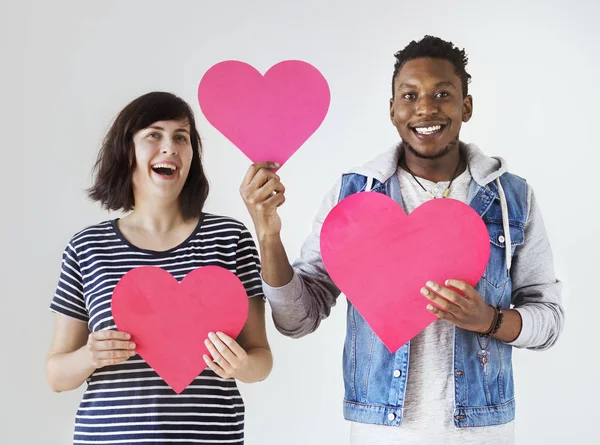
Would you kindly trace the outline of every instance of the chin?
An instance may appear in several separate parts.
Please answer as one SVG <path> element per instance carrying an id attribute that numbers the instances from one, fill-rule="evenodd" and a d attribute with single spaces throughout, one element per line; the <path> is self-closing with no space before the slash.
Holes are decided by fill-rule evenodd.
<path id="1" fill-rule="evenodd" d="M 417 141 L 414 145 L 410 142 L 403 141 L 404 145 L 412 154 L 420 158 L 427 159 L 438 159 L 443 157 L 450 152 L 455 147 L 459 137 L 457 137 L 449 141 L 436 143 L 435 146 L 427 145 L 423 145 L 421 141 Z"/>

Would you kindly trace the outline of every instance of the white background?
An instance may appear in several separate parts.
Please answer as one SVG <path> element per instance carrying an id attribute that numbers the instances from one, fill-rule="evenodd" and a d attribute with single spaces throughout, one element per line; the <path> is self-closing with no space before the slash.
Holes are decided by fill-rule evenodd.
<path id="1" fill-rule="evenodd" d="M 252 227 L 237 189 L 250 162 L 202 117 L 196 99 L 197 85 L 204 72 L 214 64 L 230 58 L 245 61 L 263 72 L 279 61 L 298 58 L 316 66 L 330 82 L 332 105 L 324 124 L 280 172 L 287 189 L 287 202 L 282 211 L 284 244 L 295 259 L 322 197 L 342 171 L 369 160 L 398 139 L 387 117 L 394 52 L 426 34 L 435 34 L 466 49 L 470 58 L 468 70 L 473 76 L 474 117 L 461 132 L 461 140 L 478 144 L 486 153 L 506 157 L 511 171 L 527 178 L 536 190 L 554 250 L 557 273 L 565 283 L 566 328 L 556 347 L 546 352 L 515 351 L 518 444 L 600 443 L 595 432 L 599 417 L 598 349 L 598 167 L 600 159 L 597 137 L 600 68 L 598 63 L 600 3 L 589 1 L 520 2 L 444 1 L 240 1 L 3 1 L 0 16 L 0 145 L 2 154 L 1 191 L 1 297 L 0 444 L 70 444 L 74 417 L 82 390 L 54 395 L 45 384 L 44 363 L 52 332 L 53 315 L 47 310 L 57 281 L 62 250 L 75 231 L 111 216 L 86 199 L 84 191 L 91 183 L 90 171 L 102 138 L 115 114 L 130 100 L 148 91 L 163 90 L 179 94 L 194 107 L 205 146 L 205 165 L 212 187 L 207 211 L 234 216 Z M 345 303 L 342 299 L 316 334 L 298 341 L 282 337 L 267 320 L 276 366 L 267 382 L 241 387 L 247 404 L 247 444 L 347 444 L 349 425 L 342 418 L 341 352 L 345 327 Z"/>

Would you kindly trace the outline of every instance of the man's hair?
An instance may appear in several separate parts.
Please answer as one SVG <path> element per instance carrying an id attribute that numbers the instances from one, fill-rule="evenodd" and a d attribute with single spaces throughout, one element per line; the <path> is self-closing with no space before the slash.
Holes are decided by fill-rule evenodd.
<path id="1" fill-rule="evenodd" d="M 187 120 L 190 128 L 190 141 L 192 149 L 192 159 L 188 176 L 179 197 L 181 213 L 186 219 L 200 216 L 209 191 L 209 185 L 201 163 L 202 148 L 200 136 L 197 130 L 193 113 L 189 105 L 182 99 L 170 93 L 162 92 L 151 92 L 135 99 L 120 112 L 106 135 L 98 155 L 94 170 L 94 184 L 88 191 L 88 196 L 95 201 L 99 201 L 105 209 L 117 211 L 131 211 L 135 205 L 133 191 L 132 178 L 136 163 L 133 138 L 134 134 L 158 121 Z"/>
<path id="2" fill-rule="evenodd" d="M 398 73 L 404 64 L 408 61 L 420 58 L 430 58 L 443 59 L 452 63 L 455 69 L 456 74 L 461 78 L 463 97 L 468 96 L 468 83 L 470 82 L 471 76 L 465 69 L 468 62 L 468 58 L 464 50 L 458 49 L 452 42 L 448 42 L 434 36 L 426 35 L 421 41 L 412 41 L 403 49 L 394 54 L 396 59 L 392 81 L 392 98 L 395 93 L 395 80 Z"/>

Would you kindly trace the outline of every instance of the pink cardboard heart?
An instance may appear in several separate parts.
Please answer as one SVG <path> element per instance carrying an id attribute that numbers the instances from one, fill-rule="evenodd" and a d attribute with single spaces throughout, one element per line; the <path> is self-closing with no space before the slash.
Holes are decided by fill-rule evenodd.
<path id="1" fill-rule="evenodd" d="M 321 251 L 324 264 L 333 281 L 355 307 L 389 350 L 395 352 L 437 318 L 425 308 L 430 301 L 420 294 L 420 289 L 430 280 L 442 284 L 448 279 L 460 279 L 474 286 L 480 279 L 488 263 L 490 252 L 489 233 L 480 216 L 468 205 L 453 199 L 437 199 L 429 201 L 417 208 L 408 216 L 394 200 L 382 194 L 374 192 L 362 192 L 348 197 L 335 206 L 324 221 L 321 231 Z"/>
<path id="2" fill-rule="evenodd" d="M 208 333 L 221 331 L 235 339 L 241 331 L 248 317 L 248 296 L 241 282 L 232 272 L 217 266 L 207 266 L 193 270 L 180 283 L 169 273 L 159 267 L 141 267 L 133 269 L 123 276 L 114 289 L 111 306 L 114 320 L 119 330 L 131 334 L 137 352 L 178 395 L 207 367 L 202 354 L 210 355 L 204 343 Z"/>
<path id="3" fill-rule="evenodd" d="M 246 155 L 253 163 L 271 161 L 283 165 L 321 125 L 328 111 L 330 100 L 330 91 L 327 81 L 315 67 L 303 61 L 287 60 L 274 65 L 263 76 L 251 65 L 238 61 L 224 61 L 213 66 L 203 75 L 198 88 L 198 99 L 200 107 L 207 120 Z"/>

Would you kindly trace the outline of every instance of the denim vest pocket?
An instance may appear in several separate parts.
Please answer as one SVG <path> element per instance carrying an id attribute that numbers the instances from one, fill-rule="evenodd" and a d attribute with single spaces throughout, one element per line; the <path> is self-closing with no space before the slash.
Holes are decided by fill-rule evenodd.
<path id="1" fill-rule="evenodd" d="M 508 279 L 505 251 L 506 246 L 505 243 L 506 237 L 505 237 L 503 225 L 501 220 L 486 220 L 484 217 L 484 221 L 488 229 L 490 240 L 490 259 L 482 278 L 486 283 L 496 289 L 504 287 L 507 283 Z M 509 222 L 511 242 L 512 254 L 517 246 L 522 245 L 524 241 L 524 229 L 522 225 L 518 223 Z M 493 304 L 493 302 L 488 303 Z"/>

